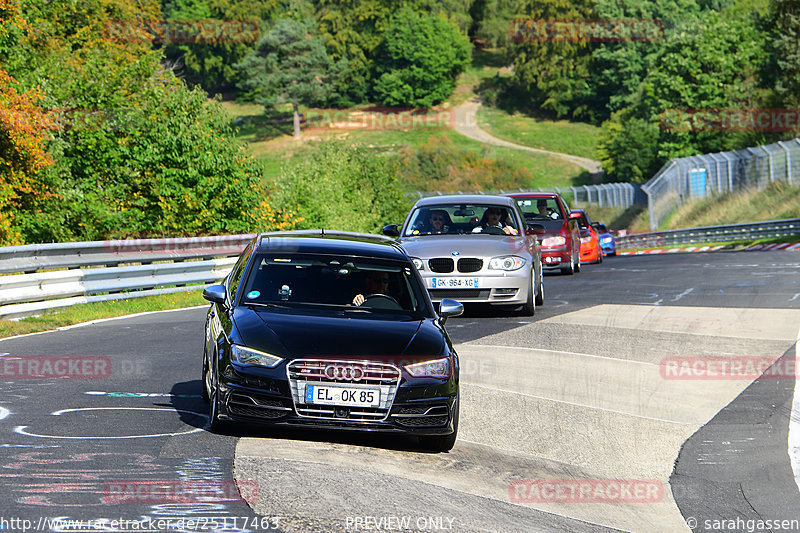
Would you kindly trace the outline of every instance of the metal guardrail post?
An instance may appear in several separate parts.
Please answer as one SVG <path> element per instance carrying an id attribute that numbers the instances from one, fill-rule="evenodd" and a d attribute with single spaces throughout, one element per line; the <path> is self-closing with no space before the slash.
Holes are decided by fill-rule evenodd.
<path id="1" fill-rule="evenodd" d="M 725 158 L 727 162 L 728 172 L 728 192 L 733 192 L 733 178 L 732 169 L 733 159 L 728 156 L 726 152 L 721 152 L 720 155 Z"/>
<path id="2" fill-rule="evenodd" d="M 786 159 L 786 179 L 788 184 L 792 186 L 792 173 L 791 168 L 792 170 L 791 159 L 791 152 L 789 148 L 785 145 L 783 141 L 778 141 L 778 145 L 785 151 Z"/>

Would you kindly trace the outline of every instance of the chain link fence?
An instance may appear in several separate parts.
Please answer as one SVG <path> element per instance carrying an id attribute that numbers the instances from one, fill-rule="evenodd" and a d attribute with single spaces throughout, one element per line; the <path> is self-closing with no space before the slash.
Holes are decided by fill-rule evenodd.
<path id="1" fill-rule="evenodd" d="M 609 184 L 561 187 L 526 189 L 515 189 L 484 191 L 462 191 L 448 192 L 416 191 L 408 195 L 413 202 L 422 198 L 448 194 L 488 194 L 492 195 L 518 193 L 557 192 L 563 197 L 574 207 L 590 203 L 596 204 L 600 207 L 615 207 L 628 208 L 636 204 L 645 205 L 646 197 L 639 184 L 623 183 L 613 183 Z"/>
<path id="2" fill-rule="evenodd" d="M 784 141 L 773 144 L 718 153 L 693 156 L 673 159 L 666 163 L 654 177 L 641 187 L 647 197 L 651 231 L 657 229 L 667 216 L 686 201 L 707 196 L 756 188 L 760 190 L 774 182 L 786 182 L 791 185 L 800 185 L 800 138 Z"/>

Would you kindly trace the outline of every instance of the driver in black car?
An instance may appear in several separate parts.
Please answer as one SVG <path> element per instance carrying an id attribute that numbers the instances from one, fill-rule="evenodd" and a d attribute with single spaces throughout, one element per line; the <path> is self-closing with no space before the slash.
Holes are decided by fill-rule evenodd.
<path id="1" fill-rule="evenodd" d="M 365 286 L 365 290 L 354 297 L 352 303 L 357 306 L 359 306 L 363 304 L 368 296 L 375 294 L 387 294 L 389 285 L 389 272 L 367 271 L 364 281 Z"/>

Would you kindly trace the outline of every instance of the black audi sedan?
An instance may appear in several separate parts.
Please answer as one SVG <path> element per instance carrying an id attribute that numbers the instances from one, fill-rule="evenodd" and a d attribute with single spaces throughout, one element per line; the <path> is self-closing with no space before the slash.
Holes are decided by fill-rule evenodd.
<path id="1" fill-rule="evenodd" d="M 443 325 L 448 317 L 460 315 L 464 308 L 454 300 L 443 300 L 437 315 L 417 270 L 403 249 L 392 240 L 382 236 L 339 232 L 299 231 L 260 234 L 246 247 L 223 284 L 208 286 L 203 296 L 212 303 L 206 318 L 203 369 L 203 398 L 209 402 L 210 429 L 215 432 L 235 421 L 239 423 L 407 433 L 419 436 L 422 446 L 444 452 L 452 448 L 457 436 L 459 405 L 459 360 Z"/>

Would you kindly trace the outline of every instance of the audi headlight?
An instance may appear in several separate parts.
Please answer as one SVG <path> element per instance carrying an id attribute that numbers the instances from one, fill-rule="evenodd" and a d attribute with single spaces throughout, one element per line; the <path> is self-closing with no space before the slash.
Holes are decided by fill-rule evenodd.
<path id="1" fill-rule="evenodd" d="M 525 259 L 513 255 L 511 256 L 503 256 L 492 258 L 489 263 L 489 269 L 492 269 L 510 271 L 521 269 L 525 264 Z"/>
<path id="2" fill-rule="evenodd" d="M 421 259 L 417 258 L 411 258 L 412 263 L 413 263 L 417 270 L 421 271 L 424 270 L 424 263 Z"/>
<path id="3" fill-rule="evenodd" d="M 581 240 L 581 243 L 587 243 L 591 241 L 592 239 L 592 237 L 590 236 L 588 237 L 583 237 L 579 240 Z"/>
<path id="4" fill-rule="evenodd" d="M 403 367 L 411 376 L 419 378 L 423 377 L 444 378 L 448 378 L 450 374 L 450 368 L 449 357 L 412 364 L 406 365 Z"/>
<path id="5" fill-rule="evenodd" d="M 542 240 L 541 246 L 546 247 L 550 247 L 563 246 L 567 243 L 565 237 L 561 236 L 556 236 L 552 237 L 549 237 Z"/>
<path id="6" fill-rule="evenodd" d="M 611 237 L 606 237 L 602 238 L 602 240 L 603 243 L 608 243 L 612 242 L 613 238 Z"/>
<path id="7" fill-rule="evenodd" d="M 238 363 L 264 366 L 270 368 L 274 368 L 283 361 L 283 358 L 267 353 L 237 345 L 232 345 L 231 356 L 231 360 Z"/>

